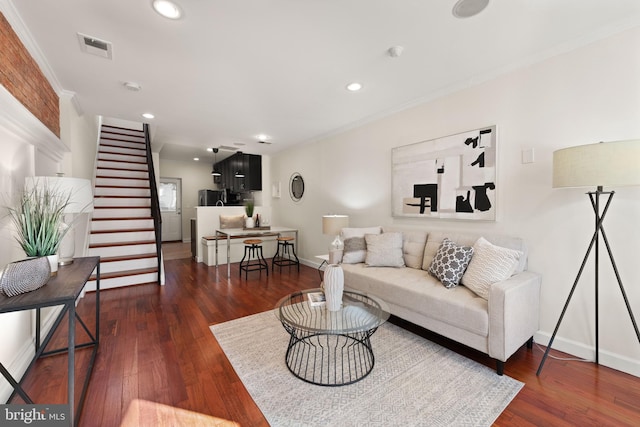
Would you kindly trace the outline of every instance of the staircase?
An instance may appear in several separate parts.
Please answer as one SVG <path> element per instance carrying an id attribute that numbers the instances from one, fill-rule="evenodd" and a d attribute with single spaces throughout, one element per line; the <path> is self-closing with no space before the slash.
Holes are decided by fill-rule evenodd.
<path id="1" fill-rule="evenodd" d="M 150 181 L 153 177 L 153 172 L 149 172 L 147 164 L 147 147 L 144 130 L 129 129 L 103 124 L 101 128 L 98 152 L 94 193 L 94 208 L 89 241 L 89 256 L 100 256 L 100 288 L 104 289 L 149 283 L 160 283 L 158 255 L 154 222 L 151 210 L 151 188 Z M 86 290 L 95 290 L 95 277 L 92 277 Z"/>

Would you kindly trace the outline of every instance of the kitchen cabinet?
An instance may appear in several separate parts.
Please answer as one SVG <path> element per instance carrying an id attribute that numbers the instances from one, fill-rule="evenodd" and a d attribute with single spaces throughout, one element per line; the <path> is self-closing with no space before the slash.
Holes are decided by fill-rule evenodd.
<path id="1" fill-rule="evenodd" d="M 216 166 L 222 174 L 221 183 L 222 187 L 235 192 L 252 191 L 257 191 L 262 190 L 262 179 L 261 156 L 238 152 L 231 156 L 217 163 Z M 245 177 L 237 177 L 239 171 Z"/>

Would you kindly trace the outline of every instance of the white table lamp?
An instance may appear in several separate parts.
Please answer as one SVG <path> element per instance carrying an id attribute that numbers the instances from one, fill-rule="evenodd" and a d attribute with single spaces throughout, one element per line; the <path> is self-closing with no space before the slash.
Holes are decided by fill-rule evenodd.
<path id="1" fill-rule="evenodd" d="M 332 264 L 339 262 L 341 253 L 344 248 L 344 244 L 340 237 L 341 229 L 349 226 L 349 217 L 346 215 L 324 215 L 322 220 L 323 228 L 323 234 L 330 235 L 335 235 L 335 238 L 331 244 L 329 251 L 329 263 Z"/>

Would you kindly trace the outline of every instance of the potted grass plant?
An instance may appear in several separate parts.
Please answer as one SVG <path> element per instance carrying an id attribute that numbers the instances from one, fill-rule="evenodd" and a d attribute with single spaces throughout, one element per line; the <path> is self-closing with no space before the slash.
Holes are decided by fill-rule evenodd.
<path id="1" fill-rule="evenodd" d="M 46 183 L 36 183 L 32 186 L 24 190 L 19 196 L 14 206 L 8 207 L 10 217 L 16 228 L 16 239 L 28 257 L 48 257 L 52 273 L 56 272 L 58 267 L 57 252 L 63 237 L 68 229 L 63 224 L 64 211 L 69 203 L 70 195 L 52 188 Z"/>
<path id="2" fill-rule="evenodd" d="M 245 212 L 247 217 L 245 223 L 245 227 L 248 228 L 254 228 L 255 224 L 255 222 L 253 216 L 255 205 L 253 200 L 249 200 L 245 202 Z"/>

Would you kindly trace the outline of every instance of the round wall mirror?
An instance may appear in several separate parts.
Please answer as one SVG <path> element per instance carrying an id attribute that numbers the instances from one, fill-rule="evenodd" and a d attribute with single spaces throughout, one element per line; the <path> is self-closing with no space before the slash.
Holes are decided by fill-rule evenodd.
<path id="1" fill-rule="evenodd" d="M 299 201 L 303 197 L 304 191 L 304 181 L 301 175 L 296 172 L 291 176 L 289 186 L 290 194 L 291 198 L 295 201 Z"/>

